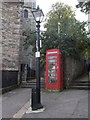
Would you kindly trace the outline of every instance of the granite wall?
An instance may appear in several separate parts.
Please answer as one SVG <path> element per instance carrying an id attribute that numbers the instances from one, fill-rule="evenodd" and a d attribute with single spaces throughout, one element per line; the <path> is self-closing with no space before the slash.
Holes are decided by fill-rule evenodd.
<path id="1" fill-rule="evenodd" d="M 63 68 L 63 71 L 61 71 L 63 74 L 64 88 L 69 88 L 73 81 L 76 79 L 85 72 L 86 68 L 85 70 L 85 61 L 83 60 L 77 60 L 73 58 L 69 57 L 68 57 L 64 59 L 63 60 L 62 64 Z M 46 67 L 45 65 L 41 71 L 41 75 L 44 79 L 43 83 L 44 81 L 45 83 L 46 75 Z"/>
<path id="2" fill-rule="evenodd" d="M 85 64 L 84 60 L 77 60 L 70 57 L 67 57 L 64 61 L 64 66 L 63 64 L 64 70 L 64 86 L 67 88 L 71 85 L 74 80 L 85 72 Z"/>

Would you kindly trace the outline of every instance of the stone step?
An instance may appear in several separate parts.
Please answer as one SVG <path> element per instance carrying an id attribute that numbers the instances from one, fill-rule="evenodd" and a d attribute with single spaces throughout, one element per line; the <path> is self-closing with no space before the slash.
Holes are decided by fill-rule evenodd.
<path id="1" fill-rule="evenodd" d="M 22 83 L 22 85 L 36 85 L 36 83 Z M 46 85 L 43 83 L 41 83 L 41 85 Z"/>
<path id="2" fill-rule="evenodd" d="M 22 83 L 21 86 L 23 88 L 33 88 L 34 87 L 35 89 L 36 85 L 36 82 L 31 82 L 33 83 L 28 82 L 30 83 L 27 82 L 26 83 Z M 45 84 L 43 83 L 41 83 L 41 88 L 45 88 Z"/>
<path id="3" fill-rule="evenodd" d="M 27 81 L 27 83 L 36 83 L 36 81 Z"/>
<path id="4" fill-rule="evenodd" d="M 29 80 L 25 82 L 29 83 L 35 83 L 37 81 L 35 80 Z"/>
<path id="5" fill-rule="evenodd" d="M 24 88 L 33 88 L 34 87 L 35 89 L 36 85 L 36 79 L 32 79 L 30 80 L 25 81 L 27 82 L 22 82 L 21 87 Z M 41 88 L 45 88 L 45 83 L 44 78 L 41 77 L 40 80 L 41 84 Z"/>
<path id="6" fill-rule="evenodd" d="M 90 86 L 71 86 L 70 89 L 81 89 L 90 90 Z"/>
<path id="7" fill-rule="evenodd" d="M 88 76 L 84 75 L 86 76 L 83 76 L 74 81 L 73 82 L 70 87 L 72 89 L 86 89 L 86 90 L 90 89 L 90 78 L 89 80 Z"/>
<path id="8" fill-rule="evenodd" d="M 74 86 L 90 86 L 90 83 L 86 82 L 85 83 L 81 82 L 83 83 L 79 82 L 77 83 L 73 83 Z"/>
<path id="9" fill-rule="evenodd" d="M 78 83 L 79 82 L 84 83 L 86 82 L 90 83 L 90 80 L 76 80 L 73 82 Z"/>

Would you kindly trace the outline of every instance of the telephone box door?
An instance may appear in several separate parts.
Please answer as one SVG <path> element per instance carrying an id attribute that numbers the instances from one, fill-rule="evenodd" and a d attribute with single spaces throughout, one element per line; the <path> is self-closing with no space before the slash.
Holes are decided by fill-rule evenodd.
<path id="1" fill-rule="evenodd" d="M 63 77 L 62 63 L 61 55 L 61 51 L 57 49 L 50 49 L 52 50 L 48 50 L 46 53 L 46 89 L 49 90 L 63 90 L 63 78 L 62 75 Z"/>

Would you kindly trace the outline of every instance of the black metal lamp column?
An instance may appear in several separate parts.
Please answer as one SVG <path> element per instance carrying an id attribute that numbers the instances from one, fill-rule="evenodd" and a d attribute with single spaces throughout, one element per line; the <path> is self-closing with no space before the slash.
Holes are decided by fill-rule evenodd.
<path id="1" fill-rule="evenodd" d="M 34 19 L 36 23 L 36 29 L 37 27 L 36 35 L 37 33 L 36 47 L 36 89 L 32 89 L 32 105 L 31 103 L 32 110 L 37 110 L 41 108 L 43 108 L 43 106 L 41 104 L 41 99 L 40 88 L 41 90 L 40 81 L 40 23 L 42 22 L 44 15 L 42 11 L 39 7 L 38 5 L 37 9 L 33 10 L 32 12 Z"/>

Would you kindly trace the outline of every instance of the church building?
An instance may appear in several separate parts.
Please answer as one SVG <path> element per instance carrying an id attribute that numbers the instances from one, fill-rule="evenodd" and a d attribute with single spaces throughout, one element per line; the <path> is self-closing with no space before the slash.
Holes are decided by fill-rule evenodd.
<path id="1" fill-rule="evenodd" d="M 28 49 L 25 50 L 23 44 L 24 40 L 25 42 L 25 37 L 23 34 L 24 31 L 30 30 L 35 31 L 35 25 L 31 12 L 32 9 L 36 7 L 36 1 L 34 0 L 28 0 L 30 1 L 24 0 L 26 1 L 20 0 L 2 0 L 4 1 L 0 1 L 0 19 L 1 17 L 0 24 L 0 32 L 1 30 L 0 37 L 0 70 L 2 74 L 2 88 L 6 88 L 14 86 L 20 85 L 21 82 L 27 80 L 27 77 L 31 77 L 35 75 L 35 61 L 34 63 L 35 58 L 34 54 L 32 50 L 32 45 L 30 45 Z"/>

